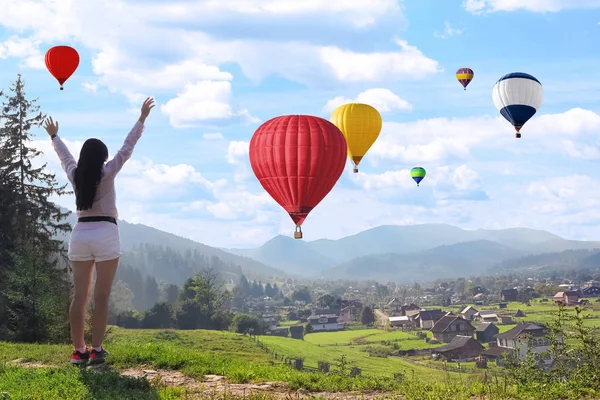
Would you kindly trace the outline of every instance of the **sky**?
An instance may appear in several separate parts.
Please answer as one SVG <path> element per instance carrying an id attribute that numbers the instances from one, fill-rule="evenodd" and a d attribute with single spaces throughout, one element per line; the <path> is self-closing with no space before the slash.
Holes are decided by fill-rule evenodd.
<path id="1" fill-rule="evenodd" d="M 329 195 L 312 211 L 303 226 L 305 240 L 343 237 L 384 224 L 448 223 L 467 229 L 525 227 L 548 230 L 569 239 L 600 240 L 600 53 L 600 0 L 85 0 L 0 0 L 0 88 L 7 89 L 21 72 L 29 98 L 37 98 L 42 111 L 60 122 L 60 135 L 77 158 L 83 141 L 92 136 L 102 139 L 114 155 L 136 121 L 143 98 L 153 96 L 158 104 L 146 122 L 146 129 L 132 156 L 116 180 L 119 218 L 134 223 L 141 223 L 213 246 L 232 248 L 256 247 L 278 234 L 293 236 L 294 223 L 260 186 L 249 165 L 248 142 L 262 122 L 283 114 L 310 114 L 328 119 L 334 106 L 355 100 L 373 105 L 381 112 L 384 123 L 380 137 L 361 162 L 361 172 L 353 175 L 350 163 Z M 535 76 L 544 86 L 544 102 L 536 115 L 522 128 L 522 139 L 515 139 L 513 127 L 499 115 L 492 102 L 492 87 L 500 77 L 511 72 L 525 72 Z M 70 45 L 78 50 L 81 60 L 78 70 L 66 83 L 64 92 L 45 67 L 43 56 L 54 45 Z M 33 144 L 44 152 L 43 160 L 63 184 L 67 182 L 45 131 L 35 128 Z M 471 67 L 476 75 L 465 92 L 455 78 L 457 68 Z M 408 172 L 417 164 L 427 169 L 427 176 L 417 189 Z M 74 212 L 73 196 L 52 199 Z"/>

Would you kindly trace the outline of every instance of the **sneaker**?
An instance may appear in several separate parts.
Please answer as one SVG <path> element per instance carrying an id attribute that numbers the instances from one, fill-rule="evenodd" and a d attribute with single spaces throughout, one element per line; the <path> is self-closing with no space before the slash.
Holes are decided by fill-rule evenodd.
<path id="1" fill-rule="evenodd" d="M 73 350 L 72 356 L 71 359 L 71 364 L 75 364 L 78 365 L 87 363 L 90 358 L 90 353 L 87 349 L 84 353 L 82 353 L 76 350 Z"/>
<path id="2" fill-rule="evenodd" d="M 102 347 L 100 351 L 97 351 L 93 349 L 91 350 L 89 358 L 90 358 L 90 364 L 97 364 L 105 362 L 105 358 L 109 353 Z"/>

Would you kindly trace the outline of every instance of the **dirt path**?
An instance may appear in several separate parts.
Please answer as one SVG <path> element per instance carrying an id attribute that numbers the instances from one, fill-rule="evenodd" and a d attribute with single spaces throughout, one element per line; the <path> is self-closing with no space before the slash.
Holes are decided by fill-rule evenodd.
<path id="1" fill-rule="evenodd" d="M 275 399 L 282 399 L 286 400 L 320 398 L 333 400 L 358 399 L 370 400 L 386 398 L 385 393 L 337 392 L 309 392 L 303 389 L 292 390 L 287 383 L 281 382 L 247 383 L 241 384 L 229 383 L 226 377 L 217 375 L 205 375 L 201 381 L 185 375 L 179 371 L 146 368 L 140 367 L 118 371 L 121 375 L 126 377 L 147 379 L 154 384 L 178 387 L 184 387 L 190 391 L 190 399 L 196 398 L 201 399 L 206 397 L 217 398 L 225 394 L 242 397 L 254 394 L 267 395 Z M 49 368 L 53 366 L 30 362 L 24 359 L 19 359 L 9 362 L 21 367 L 32 368 Z M 99 366 L 89 366 L 88 369 L 98 372 L 103 372 L 112 370 L 109 366 L 103 364 Z"/>

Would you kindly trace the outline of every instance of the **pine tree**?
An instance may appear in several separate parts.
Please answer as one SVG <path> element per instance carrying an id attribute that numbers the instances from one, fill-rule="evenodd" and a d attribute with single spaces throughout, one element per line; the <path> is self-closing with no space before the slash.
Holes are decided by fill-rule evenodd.
<path id="1" fill-rule="evenodd" d="M 39 322 L 51 317 L 41 314 L 37 307 L 35 312 L 21 312 L 23 304 L 40 304 L 40 292 L 28 289 L 34 282 L 49 281 L 53 288 L 60 289 L 62 305 L 54 305 L 64 312 L 64 318 L 67 318 L 69 287 L 64 246 L 62 241 L 54 239 L 56 234 L 69 231 L 71 227 L 65 220 L 69 213 L 62 212 L 60 208 L 49 200 L 50 196 L 67 194 L 66 186 L 59 186 L 55 176 L 47 172 L 45 164 L 37 168 L 33 167 L 32 160 L 40 156 L 41 152 L 30 145 L 32 128 L 41 126 L 45 117 L 39 110 L 35 100 L 28 101 L 25 96 L 24 83 L 19 75 L 17 80 L 10 89 L 11 95 L 3 94 L 4 100 L 0 115 L 0 181 L 3 191 L 0 203 L 0 218 L 1 236 L 12 249 L 0 251 L 0 273 L 5 286 L 0 288 L 0 305 L 5 304 L 6 314 L 11 320 L 9 330 L 7 318 L 0 318 L 0 339 L 8 332 L 12 332 L 8 336 L 39 340 L 47 340 L 50 330 L 43 332 L 38 330 Z M 19 268 L 25 268 L 14 260 L 29 264 L 26 268 L 34 268 L 34 272 L 19 276 Z M 36 329 L 36 332 L 19 332 L 14 329 Z M 6 203 L 5 197 L 11 200 Z"/>

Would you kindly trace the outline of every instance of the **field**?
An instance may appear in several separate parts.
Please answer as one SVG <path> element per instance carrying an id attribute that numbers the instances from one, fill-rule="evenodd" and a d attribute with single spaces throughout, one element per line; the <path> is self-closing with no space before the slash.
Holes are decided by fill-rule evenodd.
<path id="1" fill-rule="evenodd" d="M 306 390 L 323 394 L 323 398 L 352 398 L 341 394 L 337 397 L 336 392 L 365 393 L 391 398 L 400 393 L 411 394 L 406 398 L 466 399 L 491 389 L 480 383 L 483 375 L 494 376 L 500 371 L 492 365 L 485 373 L 476 369 L 473 363 L 462 363 L 461 373 L 442 370 L 441 364 L 426 357 L 401 358 L 389 356 L 401 350 L 434 347 L 411 333 L 374 329 L 363 329 L 309 334 L 302 340 L 272 336 L 261 336 L 257 339 L 269 348 L 267 352 L 248 336 L 219 331 L 128 330 L 113 327 L 105 346 L 111 352 L 108 372 L 96 373 L 67 365 L 71 350 L 69 345 L 16 344 L 0 343 L 0 399 L 170 399 L 203 398 L 236 399 L 283 398 L 291 394 L 295 399 L 297 390 Z M 556 305 L 533 302 L 531 306 L 511 302 L 502 313 L 513 314 L 518 308 L 526 313 L 526 317 L 517 320 L 547 322 L 556 317 Z M 316 368 L 320 360 L 331 363 L 331 374 L 325 374 L 294 370 L 282 363 L 281 356 L 303 358 L 305 367 Z M 207 376 L 217 375 L 226 379 L 228 387 L 236 389 L 225 395 L 222 390 L 208 396 L 202 380 Z M 600 327 L 600 307 L 595 303 L 584 312 L 586 325 Z M 266 395 L 249 396 L 246 390 L 259 384 L 267 386 Z M 348 377 L 347 371 L 354 366 L 362 369 L 362 377 Z M 151 380 L 130 377 L 143 375 L 151 369 L 159 378 Z M 392 376 L 399 371 L 405 375 L 404 382 L 396 381 Z M 482 307 L 482 311 L 498 311 L 497 306 Z M 341 359 L 345 359 L 345 373 L 339 373 Z M 270 387 L 268 382 L 280 382 L 282 387 Z M 515 325 L 499 325 L 503 332 Z M 159 375 L 171 371 L 169 380 Z M 526 398 L 512 391 L 512 398 Z M 273 355 L 274 351 L 279 356 L 277 361 Z M 457 307 L 447 309 L 457 312 Z M 457 367 L 452 362 L 447 367 Z"/>

